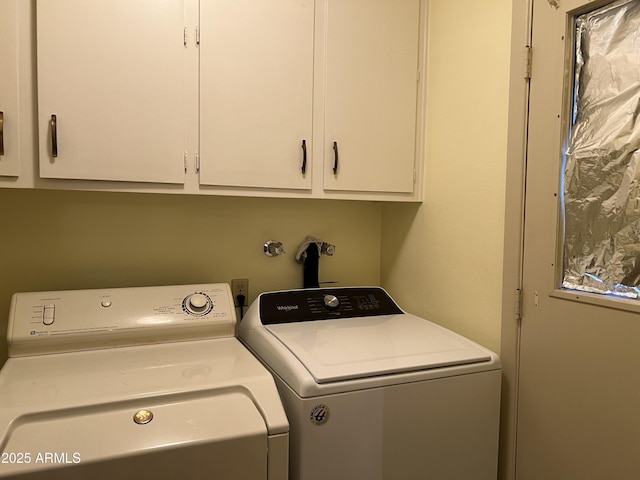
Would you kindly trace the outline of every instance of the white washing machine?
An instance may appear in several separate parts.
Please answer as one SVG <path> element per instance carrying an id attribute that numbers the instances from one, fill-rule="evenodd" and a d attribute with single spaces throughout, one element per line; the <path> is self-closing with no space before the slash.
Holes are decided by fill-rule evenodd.
<path id="1" fill-rule="evenodd" d="M 9 358 L 0 373 L 0 478 L 62 480 L 165 479 L 286 480 L 288 475 L 288 422 L 271 375 L 234 336 L 236 318 L 229 286 L 224 284 L 27 293 L 13 295 L 8 328 Z"/>
<path id="2" fill-rule="evenodd" d="M 383 289 L 375 287 L 295 290 L 262 294 L 251 306 L 239 326 L 239 337 L 274 374 L 290 423 L 290 479 L 295 480 L 496 480 L 497 464 L 501 367 L 496 354 L 440 326 L 402 311 Z"/>

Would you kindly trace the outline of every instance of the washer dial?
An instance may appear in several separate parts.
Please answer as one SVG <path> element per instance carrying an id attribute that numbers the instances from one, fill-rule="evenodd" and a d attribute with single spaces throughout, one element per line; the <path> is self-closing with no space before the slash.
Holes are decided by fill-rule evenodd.
<path id="1" fill-rule="evenodd" d="M 209 296 L 201 292 L 195 292 L 184 299 L 182 303 L 182 307 L 185 312 L 191 315 L 199 316 L 203 316 L 209 313 L 213 308 L 213 302 Z"/>
<path id="2" fill-rule="evenodd" d="M 340 303 L 338 298 L 334 295 L 330 294 L 326 294 L 323 298 L 323 305 L 329 309 L 336 309 L 339 305 Z"/>

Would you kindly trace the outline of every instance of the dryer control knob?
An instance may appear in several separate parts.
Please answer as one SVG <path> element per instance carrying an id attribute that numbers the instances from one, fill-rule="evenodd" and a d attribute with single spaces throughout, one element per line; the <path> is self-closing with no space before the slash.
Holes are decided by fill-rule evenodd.
<path id="1" fill-rule="evenodd" d="M 334 309 L 338 307 L 340 303 L 338 299 L 335 295 L 327 294 L 328 295 L 324 295 L 323 300 L 325 307 L 329 308 L 330 309 Z"/>
<path id="2" fill-rule="evenodd" d="M 195 314 L 202 314 L 207 311 L 211 308 L 211 303 L 209 298 L 205 295 L 201 293 L 195 293 L 190 295 L 183 304 L 188 312 Z"/>
<path id="3" fill-rule="evenodd" d="M 189 303 L 191 307 L 197 310 L 200 310 L 206 308 L 208 301 L 207 303 L 207 298 L 204 294 L 196 293 L 191 296 L 189 300 Z"/>

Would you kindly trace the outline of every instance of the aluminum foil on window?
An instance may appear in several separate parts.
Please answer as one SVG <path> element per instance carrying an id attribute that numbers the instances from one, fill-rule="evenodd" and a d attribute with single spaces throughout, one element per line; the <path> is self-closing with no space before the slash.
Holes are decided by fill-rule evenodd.
<path id="1" fill-rule="evenodd" d="M 621 0 L 576 18 L 575 77 L 572 126 L 568 148 L 565 154 L 564 177 L 564 212 L 565 230 L 563 287 L 599 293 L 610 293 L 637 298 L 640 293 L 640 6 L 640 0 Z"/>

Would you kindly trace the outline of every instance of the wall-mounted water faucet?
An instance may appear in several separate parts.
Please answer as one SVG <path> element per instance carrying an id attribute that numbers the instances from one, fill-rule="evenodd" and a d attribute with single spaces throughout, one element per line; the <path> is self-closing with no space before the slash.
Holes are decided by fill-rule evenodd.
<path id="1" fill-rule="evenodd" d="M 321 254 L 325 254 L 331 257 L 335 252 L 335 246 L 326 242 L 320 241 L 314 237 L 308 236 L 305 240 L 299 247 L 295 257 L 297 262 L 303 264 L 303 288 L 319 288 L 319 259 Z"/>
<path id="2" fill-rule="evenodd" d="M 285 253 L 285 250 L 281 242 L 272 240 L 268 240 L 268 241 L 264 243 L 264 252 L 266 256 L 273 257 L 281 255 Z"/>

